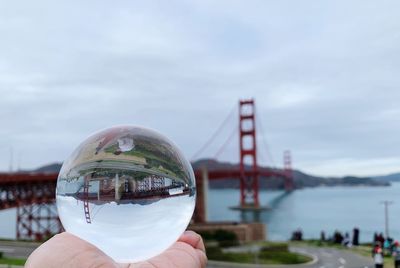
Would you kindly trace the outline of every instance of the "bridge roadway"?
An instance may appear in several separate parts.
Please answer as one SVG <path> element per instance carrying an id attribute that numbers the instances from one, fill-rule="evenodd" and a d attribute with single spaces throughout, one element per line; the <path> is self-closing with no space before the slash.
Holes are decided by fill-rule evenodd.
<path id="1" fill-rule="evenodd" d="M 58 173 L 0 173 L 0 210 L 4 209 L 13 208 L 23 205 L 29 205 L 35 203 L 49 203 L 54 201 L 56 184 Z M 236 179 L 240 179 L 241 173 L 239 169 L 232 169 L 212 170 L 208 170 L 208 178 L 211 180 L 229 178 Z M 288 176 L 283 172 L 263 168 L 258 171 L 258 175 L 264 177 L 276 177 L 285 178 Z M 195 170 L 195 176 L 197 180 L 201 180 L 202 176 L 202 170 Z M 250 176 L 254 175 L 251 170 L 246 170 L 244 176 Z"/>
<path id="2" fill-rule="evenodd" d="M 13 208 L 21 206 L 41 203 L 49 203 L 54 201 L 55 195 L 56 184 L 58 173 L 0 173 L 0 210 L 4 209 Z"/>
<path id="3" fill-rule="evenodd" d="M 0 187 L 13 183 L 29 183 L 52 182 L 56 182 L 59 173 L 0 173 Z M 242 176 L 239 169 L 221 169 L 215 170 L 211 169 L 207 171 L 209 179 L 225 179 L 227 178 L 238 179 Z M 264 177 L 269 177 L 273 176 L 278 177 L 284 177 L 288 176 L 283 172 L 262 168 L 258 171 L 258 175 Z M 201 178 L 203 172 L 199 169 L 194 171 L 196 178 Z M 251 170 L 247 170 L 245 173 L 245 176 L 253 175 Z"/>

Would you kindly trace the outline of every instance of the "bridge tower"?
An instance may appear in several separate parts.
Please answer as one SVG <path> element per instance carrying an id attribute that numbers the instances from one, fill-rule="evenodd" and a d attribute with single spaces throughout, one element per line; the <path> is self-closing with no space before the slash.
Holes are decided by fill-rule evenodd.
<path id="1" fill-rule="evenodd" d="M 53 235 L 59 233 L 63 231 L 61 223 L 59 219 L 56 207 L 54 202 L 45 203 L 39 202 L 41 203 L 34 203 L 27 205 L 21 205 L 17 207 L 17 218 L 16 235 L 17 240 L 29 240 L 42 241 L 49 238 Z"/>
<path id="2" fill-rule="evenodd" d="M 242 208 L 249 208 L 254 207 L 258 209 L 259 205 L 258 190 L 259 192 L 258 177 L 257 154 L 256 145 L 255 106 L 253 98 L 249 100 L 239 100 L 239 137 L 240 159 L 240 189 L 241 195 L 240 204 Z M 250 168 L 250 172 L 245 172 L 246 168 Z"/>
<path id="3" fill-rule="evenodd" d="M 91 219 L 89 201 L 89 191 L 90 185 L 89 181 L 91 177 L 92 174 L 88 175 L 87 174 L 84 178 L 83 193 L 83 201 L 84 211 L 86 223 L 91 224 Z"/>
<path id="4" fill-rule="evenodd" d="M 289 150 L 286 150 L 284 153 L 284 176 L 285 174 L 284 181 L 285 189 L 287 192 L 292 191 L 294 187 L 293 176 L 292 165 L 291 154 Z"/>

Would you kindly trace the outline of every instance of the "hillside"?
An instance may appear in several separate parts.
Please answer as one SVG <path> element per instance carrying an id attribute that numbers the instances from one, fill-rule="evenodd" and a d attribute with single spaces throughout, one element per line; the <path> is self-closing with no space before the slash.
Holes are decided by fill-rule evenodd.
<path id="1" fill-rule="evenodd" d="M 359 177 L 349 176 L 338 178 L 332 178 L 313 176 L 297 170 L 293 170 L 294 178 L 294 183 L 296 188 L 327 186 L 390 186 L 390 181 L 400 181 L 400 173 L 385 176 L 365 177 Z M 192 163 L 193 168 L 196 169 L 205 166 L 210 170 L 219 169 L 238 169 L 239 165 L 225 162 L 220 162 L 213 160 L 203 159 Z M 282 189 L 284 186 L 283 181 L 279 178 L 266 178 L 260 177 L 260 189 Z M 219 189 L 226 188 L 239 188 L 239 181 L 236 179 L 231 179 L 214 180 L 209 182 L 211 188 L 215 188 Z M 62 164 L 60 163 L 54 163 L 52 164 L 46 165 L 34 170 L 34 172 L 59 172 Z M 269 170 L 265 167 L 262 167 L 262 169 Z M 280 169 L 276 169 L 274 170 L 281 171 Z"/>
<path id="2" fill-rule="evenodd" d="M 400 182 L 400 173 L 393 173 L 393 174 L 378 176 L 374 176 L 373 178 L 380 181 L 391 182 Z"/>
<path id="3" fill-rule="evenodd" d="M 390 182 L 368 177 L 359 177 L 349 176 L 338 178 L 319 177 L 310 175 L 297 170 L 293 170 L 295 188 L 326 186 L 390 186 Z M 240 165 L 236 164 L 219 162 L 213 160 L 204 159 L 191 163 L 195 169 L 205 166 L 210 170 L 222 168 L 231 168 L 238 169 Z M 283 181 L 279 178 L 266 178 L 260 177 L 260 189 L 282 189 L 284 186 Z M 209 182 L 211 188 L 239 188 L 239 180 L 223 179 L 221 180 L 215 180 Z M 262 167 L 262 168 L 267 170 L 270 168 Z M 273 170 L 283 171 L 279 169 L 275 169 Z"/>
<path id="4" fill-rule="evenodd" d="M 33 172 L 48 173 L 58 173 L 60 171 L 62 164 L 63 163 L 52 163 L 38 168 L 32 171 L 35 171 Z"/>

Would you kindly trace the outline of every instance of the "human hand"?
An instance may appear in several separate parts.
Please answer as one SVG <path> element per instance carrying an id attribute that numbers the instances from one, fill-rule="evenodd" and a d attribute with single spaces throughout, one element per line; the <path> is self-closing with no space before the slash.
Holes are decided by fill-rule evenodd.
<path id="1" fill-rule="evenodd" d="M 98 248 L 91 244 L 71 234 L 65 232 L 55 236 L 43 244 L 30 255 L 25 266 L 27 268 L 57 268 L 62 267 L 69 268 L 80 267 L 84 268 L 89 267 L 106 268 L 110 267 L 117 268 L 205 268 L 207 261 L 204 244 L 202 240 L 201 236 L 192 231 L 186 231 L 171 247 L 161 254 L 146 261 L 133 264 L 119 264 L 115 262 Z"/>

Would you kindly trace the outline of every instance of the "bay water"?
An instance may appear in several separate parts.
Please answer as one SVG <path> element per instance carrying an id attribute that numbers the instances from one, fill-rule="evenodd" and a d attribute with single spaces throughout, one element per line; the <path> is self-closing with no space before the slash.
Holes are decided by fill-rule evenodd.
<path id="1" fill-rule="evenodd" d="M 323 187 L 299 189 L 287 194 L 282 191 L 260 191 L 260 205 L 270 207 L 268 211 L 263 211 L 259 215 L 245 214 L 229 208 L 239 204 L 239 190 L 231 189 L 220 190 L 212 189 L 208 191 L 207 204 L 208 210 L 207 214 L 209 221 L 236 221 L 258 219 L 266 224 L 268 240 L 285 240 L 290 239 L 291 233 L 300 227 L 304 238 L 319 238 L 321 230 L 325 231 L 327 238 L 336 230 L 350 233 L 354 227 L 360 228 L 360 241 L 365 242 L 371 242 L 374 232 L 385 232 L 385 218 L 383 201 L 387 200 L 393 202 L 389 207 L 389 233 L 392 238 L 400 240 L 400 183 L 394 183 L 389 187 Z M 16 209 L 0 210 L 0 238 L 15 238 L 16 228 Z"/>
<path id="2" fill-rule="evenodd" d="M 389 208 L 389 235 L 395 239 L 400 239 L 400 183 L 394 183 L 389 187 L 321 187 L 300 189 L 287 194 L 281 191 L 261 191 L 259 195 L 261 206 L 270 206 L 270 210 L 259 213 L 259 220 L 267 224 L 267 236 L 269 240 L 286 240 L 290 239 L 292 232 L 300 228 L 303 233 L 303 237 L 307 239 L 320 237 L 320 234 L 323 230 L 328 238 L 336 230 L 344 233 L 349 232 L 350 236 L 354 227 L 358 227 L 360 231 L 360 242 L 371 242 L 374 232 L 385 232 L 385 218 L 383 201 L 388 200 L 394 202 Z M 209 190 L 208 199 L 208 220 L 221 221 L 225 220 L 240 221 L 244 219 L 252 219 L 251 215 L 244 215 L 240 212 L 227 208 L 239 205 L 239 190 L 216 190 Z"/>

